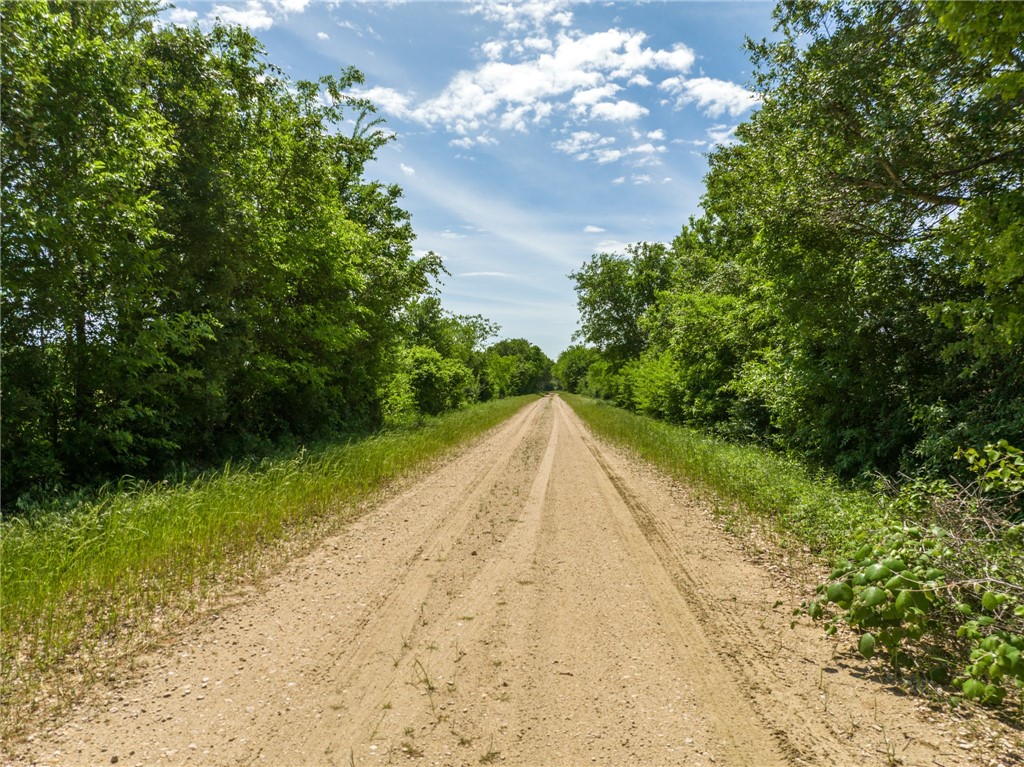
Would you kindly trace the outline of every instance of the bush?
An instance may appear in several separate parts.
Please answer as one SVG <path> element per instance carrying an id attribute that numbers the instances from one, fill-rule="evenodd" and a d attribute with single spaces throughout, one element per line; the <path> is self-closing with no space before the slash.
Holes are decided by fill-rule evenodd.
<path id="1" fill-rule="evenodd" d="M 893 514 L 905 521 L 888 526 L 881 534 L 861 528 L 850 538 L 855 550 L 838 564 L 827 582 L 818 586 L 818 597 L 803 607 L 814 619 L 825 620 L 828 633 L 835 633 L 841 621 L 858 631 L 858 649 L 866 658 L 882 651 L 898 675 L 908 669 L 923 680 L 945 683 L 951 679 L 966 698 L 989 704 L 1001 704 L 1010 688 L 1024 689 L 1024 527 L 1018 502 L 1024 493 L 1024 453 L 1003 441 L 982 450 L 958 451 L 976 478 L 966 486 L 950 481 L 908 480 L 886 497 Z"/>

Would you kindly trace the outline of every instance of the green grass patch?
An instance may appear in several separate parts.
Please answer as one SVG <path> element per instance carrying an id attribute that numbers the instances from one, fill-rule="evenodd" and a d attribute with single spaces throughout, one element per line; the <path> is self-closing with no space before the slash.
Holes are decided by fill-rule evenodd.
<path id="1" fill-rule="evenodd" d="M 669 424 L 629 412 L 605 402 L 570 394 L 561 394 L 563 398 L 597 435 L 631 450 L 676 478 L 710 492 L 724 503 L 726 514 L 756 522 L 780 536 L 784 544 L 797 544 L 826 559 L 832 559 L 850 550 L 852 531 L 873 528 L 882 529 L 894 521 L 891 512 L 872 493 L 846 488 L 833 478 L 815 474 L 797 462 L 754 446 L 732 444 L 688 428 Z"/>
<path id="2" fill-rule="evenodd" d="M 98 649 L 121 646 L 151 634 L 155 614 L 187 608 L 216 584 L 235 582 L 251 573 L 272 544 L 352 515 L 357 502 L 368 497 L 388 481 L 421 467 L 511 416 L 537 397 L 530 395 L 476 405 L 429 420 L 417 428 L 391 432 L 243 467 L 228 466 L 215 473 L 175 484 L 126 481 L 102 489 L 94 498 L 68 509 L 55 502 L 52 510 L 5 519 L 0 530 L 1 593 L 0 656 L 3 707 L 10 713 L 14 703 L 26 701 L 41 675 L 72 657 L 88 656 Z"/>

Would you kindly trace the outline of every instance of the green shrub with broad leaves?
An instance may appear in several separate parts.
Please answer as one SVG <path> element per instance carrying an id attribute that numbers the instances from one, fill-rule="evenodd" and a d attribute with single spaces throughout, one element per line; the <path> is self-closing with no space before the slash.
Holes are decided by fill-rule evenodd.
<path id="1" fill-rule="evenodd" d="M 860 530 L 853 536 L 850 556 L 840 562 L 804 609 L 813 619 L 825 621 L 827 633 L 834 634 L 843 622 L 858 632 L 857 648 L 866 659 L 880 653 L 886 656 L 897 674 L 908 670 L 931 682 L 952 683 L 968 699 L 987 704 L 1001 704 L 1012 689 L 1024 690 L 1024 523 L 1019 502 L 1024 492 L 1024 453 L 1003 441 L 978 451 L 973 449 L 957 452 L 976 476 L 967 486 L 944 481 L 909 480 L 888 498 L 895 517 L 906 521 L 878 530 Z"/>

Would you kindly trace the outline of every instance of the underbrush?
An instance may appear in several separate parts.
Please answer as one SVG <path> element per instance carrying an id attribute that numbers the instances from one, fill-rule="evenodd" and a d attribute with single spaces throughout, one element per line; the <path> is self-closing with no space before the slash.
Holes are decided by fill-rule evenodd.
<path id="1" fill-rule="evenodd" d="M 87 500 L 56 499 L 27 515 L 5 519 L 0 530 L 2 617 L 0 624 L 1 695 L 6 713 L 29 700 L 41 676 L 73 655 L 86 656 L 99 647 L 126 646 L 152 631 L 154 615 L 191 604 L 213 586 L 243 580 L 273 543 L 291 538 L 318 525 L 352 515 L 355 505 L 392 479 L 417 468 L 499 423 L 536 398 L 531 395 L 479 404 L 429 420 L 420 426 L 242 467 L 229 466 L 201 478 L 175 483 L 144 483 L 127 479 L 108 486 Z"/>
<path id="2" fill-rule="evenodd" d="M 689 429 L 638 416 L 601 401 L 565 394 L 561 395 L 598 435 L 627 447 L 676 478 L 715 494 L 726 517 L 770 531 L 783 546 L 804 548 L 835 567 L 828 579 L 797 612 L 824 622 L 826 632 L 834 634 L 843 623 L 854 631 L 857 650 L 868 659 L 880 653 L 897 676 L 942 694 L 955 706 L 964 698 L 987 704 L 1022 708 L 1024 681 L 1024 518 L 1020 505 L 1024 492 L 1024 453 L 1003 442 L 958 453 L 977 478 L 969 484 L 911 478 L 879 480 L 874 492 L 850 489 L 830 478 L 816 475 L 796 462 L 752 446 L 730 444 Z"/>

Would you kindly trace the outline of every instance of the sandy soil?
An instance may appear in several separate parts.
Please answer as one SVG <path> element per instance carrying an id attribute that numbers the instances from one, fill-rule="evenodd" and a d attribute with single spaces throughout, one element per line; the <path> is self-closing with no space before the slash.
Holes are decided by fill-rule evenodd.
<path id="1" fill-rule="evenodd" d="M 987 763 L 972 746 L 972 732 L 879 682 L 870 665 L 841 652 L 813 625 L 790 626 L 792 601 L 770 569 L 752 561 L 687 491 L 596 441 L 564 402 L 552 396 L 530 405 L 483 440 L 380 505 L 269 580 L 254 598 L 215 612 L 138 661 L 126 678 L 94 691 L 62 721 L 48 724 L 26 740 L 6 745 L 8 763 L 62 765 L 374 765 L 386 763 L 560 765 L 958 765 Z"/>

